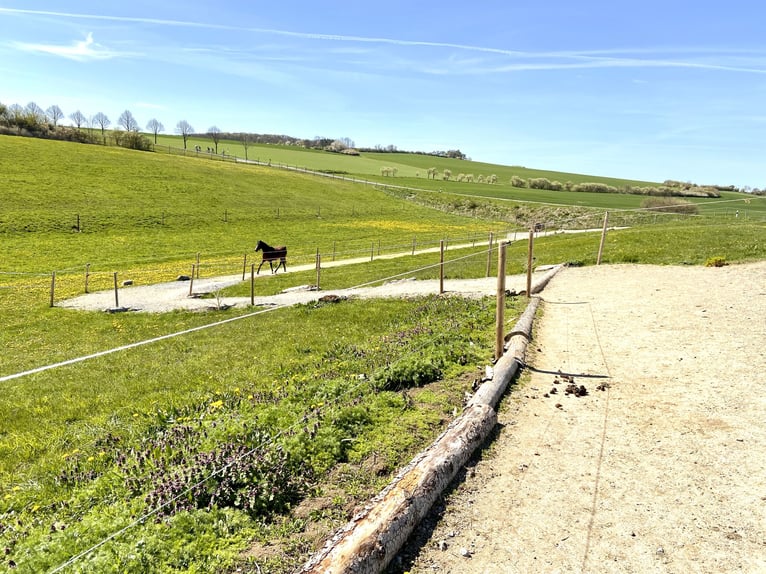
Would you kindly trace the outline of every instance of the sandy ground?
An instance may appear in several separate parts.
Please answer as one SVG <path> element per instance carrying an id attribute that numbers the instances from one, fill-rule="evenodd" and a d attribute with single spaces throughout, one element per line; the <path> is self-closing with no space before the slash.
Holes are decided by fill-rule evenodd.
<path id="1" fill-rule="evenodd" d="M 224 287 L 241 283 L 241 275 L 195 280 L 191 286 L 187 280 L 142 286 L 121 287 L 117 293 L 119 306 L 115 305 L 114 291 L 104 291 L 86 294 L 56 303 L 57 307 L 96 311 L 120 310 L 134 312 L 168 312 L 176 309 L 205 310 L 224 305 L 244 308 L 251 304 L 251 297 L 215 297 L 216 292 Z M 439 280 L 419 280 L 404 279 L 390 281 L 383 284 L 367 287 L 315 291 L 311 285 L 299 286 L 277 295 L 253 297 L 254 306 L 284 306 L 311 302 L 327 296 L 367 298 L 419 296 L 439 293 Z M 494 296 L 497 291 L 497 277 L 462 280 L 445 280 L 443 287 L 446 295 L 475 296 Z M 516 275 L 506 277 L 506 289 L 519 292 L 526 288 L 526 276 Z M 536 281 L 544 273 L 536 273 Z M 207 294 L 207 298 L 200 298 L 201 294 Z"/>
<path id="2" fill-rule="evenodd" d="M 617 572 L 622 573 L 766 573 L 766 262 L 717 268 L 632 266 L 609 266 L 563 269 L 542 292 L 543 305 L 528 358 L 530 377 L 509 392 L 499 410 L 500 431 L 475 464 L 423 523 L 391 566 L 390 572 L 445 573 Z M 579 397 L 565 393 L 567 373 L 589 393 Z"/>

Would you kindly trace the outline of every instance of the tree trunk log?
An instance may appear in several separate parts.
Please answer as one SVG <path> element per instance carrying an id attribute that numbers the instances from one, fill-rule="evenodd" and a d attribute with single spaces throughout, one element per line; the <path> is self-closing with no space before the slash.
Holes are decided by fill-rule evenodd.
<path id="1" fill-rule="evenodd" d="M 481 385 L 469 402 L 468 406 L 482 404 L 495 408 L 500 399 L 505 392 L 509 383 L 515 375 L 519 365 L 524 363 L 527 344 L 531 338 L 532 323 L 540 300 L 538 297 L 532 297 L 524 312 L 517 322 L 510 334 L 505 353 L 495 364 L 492 379 Z"/>
<path id="2" fill-rule="evenodd" d="M 421 519 L 427 514 L 434 502 L 468 460 L 476 448 L 482 444 L 496 424 L 496 412 L 488 405 L 474 405 L 467 408 L 428 449 L 415 458 L 371 503 L 329 541 L 301 570 L 304 574 L 379 573 L 388 565 Z"/>
<path id="3" fill-rule="evenodd" d="M 389 564 L 419 522 L 428 512 L 435 501 L 494 428 L 497 418 L 494 408 L 524 359 L 527 344 L 531 338 L 532 324 L 540 299 L 535 297 L 531 301 L 511 332 L 505 355 L 496 363 L 492 379 L 482 385 L 463 411 L 431 445 L 412 460 L 385 489 L 331 539 L 302 567 L 301 574 L 378 574 Z M 540 291 L 562 266 L 557 266 L 546 274 L 532 289 L 533 293 Z"/>

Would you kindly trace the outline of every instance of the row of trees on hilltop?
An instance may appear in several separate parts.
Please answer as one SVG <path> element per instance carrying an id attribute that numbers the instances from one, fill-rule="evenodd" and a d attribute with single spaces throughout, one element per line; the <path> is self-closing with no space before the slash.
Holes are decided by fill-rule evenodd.
<path id="1" fill-rule="evenodd" d="M 0 102 L 0 133 L 14 133 L 18 135 L 92 143 L 102 143 L 106 146 L 108 137 L 117 145 L 134 149 L 151 150 L 152 142 L 141 133 L 141 126 L 129 110 L 123 111 L 113 126 L 111 119 L 103 111 L 88 116 L 78 109 L 68 115 L 57 105 L 52 105 L 45 110 L 34 102 L 29 102 L 25 107 L 18 104 L 6 105 Z M 155 142 L 158 133 L 164 131 L 164 125 L 153 117 L 146 125 L 146 130 L 155 135 Z M 72 125 L 63 125 L 64 119 L 69 119 Z"/>

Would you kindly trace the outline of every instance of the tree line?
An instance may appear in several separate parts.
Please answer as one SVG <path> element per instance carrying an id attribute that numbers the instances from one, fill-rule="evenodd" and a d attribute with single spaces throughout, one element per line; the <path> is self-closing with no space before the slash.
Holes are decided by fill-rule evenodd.
<path id="1" fill-rule="evenodd" d="M 165 132 L 165 126 L 155 118 L 151 118 L 144 127 L 144 132 L 152 135 L 151 139 L 142 134 L 141 126 L 130 110 L 124 110 L 115 123 L 101 111 L 89 116 L 78 109 L 68 115 L 56 104 L 44 109 L 35 102 L 30 102 L 25 106 L 18 104 L 5 105 L 0 101 L 0 133 L 12 133 L 19 135 L 93 143 L 107 144 L 108 138 L 117 145 L 134 149 L 150 150 L 152 142 L 156 145 L 158 134 Z M 286 145 L 335 152 L 356 154 L 360 151 L 384 153 L 409 153 L 461 159 L 468 159 L 460 150 L 436 151 L 430 153 L 402 151 L 393 145 L 356 149 L 354 141 L 349 137 L 334 138 L 319 136 L 309 139 L 280 134 L 263 134 L 247 132 L 225 132 L 213 125 L 205 132 L 199 132 L 186 120 L 179 120 L 174 129 L 174 133 L 181 136 L 186 150 L 189 138 L 209 137 L 213 143 L 210 150 L 218 154 L 219 141 L 234 140 L 242 143 L 246 158 L 249 144 Z M 71 120 L 71 126 L 61 124 L 64 119 Z"/>

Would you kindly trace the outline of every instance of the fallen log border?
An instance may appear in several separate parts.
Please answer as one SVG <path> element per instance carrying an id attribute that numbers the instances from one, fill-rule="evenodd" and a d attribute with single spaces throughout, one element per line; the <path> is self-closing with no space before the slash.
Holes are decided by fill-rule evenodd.
<path id="1" fill-rule="evenodd" d="M 399 551 L 414 529 L 458 472 L 485 441 L 497 423 L 496 406 L 524 359 L 527 345 L 531 337 L 533 321 L 540 299 L 532 296 L 526 309 L 510 333 L 506 346 L 506 352 L 495 364 L 492 378 L 480 386 L 463 411 L 431 445 L 419 454 L 397 475 L 388 486 L 375 497 L 327 542 L 299 571 L 303 574 L 380 574 Z M 537 294 L 563 266 L 558 265 L 551 270 L 529 291 Z"/>

